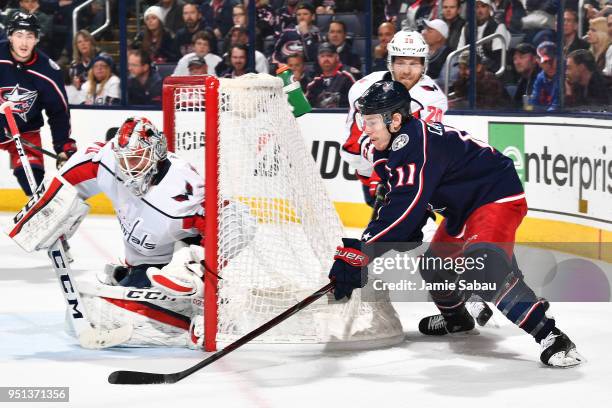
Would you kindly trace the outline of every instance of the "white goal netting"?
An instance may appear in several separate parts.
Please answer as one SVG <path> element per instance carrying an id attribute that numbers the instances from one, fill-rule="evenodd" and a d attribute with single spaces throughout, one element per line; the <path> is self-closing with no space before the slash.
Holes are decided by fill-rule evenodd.
<path id="1" fill-rule="evenodd" d="M 332 262 L 333 253 L 343 234 L 342 226 L 288 104 L 280 79 L 264 74 L 250 74 L 237 79 L 221 79 L 219 88 L 218 169 L 216 181 L 206 180 L 207 188 L 215 181 L 219 185 L 218 256 L 219 266 L 217 342 L 226 343 L 234 340 L 264 323 L 328 283 L 327 275 Z M 350 345 L 368 346 L 394 343 L 402 339 L 402 327 L 391 304 L 385 299 L 375 302 L 362 302 L 358 290 L 350 301 L 339 303 L 329 297 L 318 301 L 255 340 L 266 343 L 343 343 L 342 347 Z M 198 171 L 204 174 L 205 123 L 204 116 L 205 86 L 192 85 L 174 87 L 172 103 L 164 102 L 164 110 L 172 109 L 173 135 L 168 135 L 171 144 L 178 155 L 190 161 Z"/>

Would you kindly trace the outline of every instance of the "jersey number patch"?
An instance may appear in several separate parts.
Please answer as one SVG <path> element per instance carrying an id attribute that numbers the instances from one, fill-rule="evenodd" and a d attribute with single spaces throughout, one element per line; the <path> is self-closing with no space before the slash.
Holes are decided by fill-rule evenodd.
<path id="1" fill-rule="evenodd" d="M 395 185 L 395 187 L 400 187 L 405 186 L 414 185 L 414 181 L 416 169 L 415 163 L 411 163 L 406 165 L 396 167 L 395 170 L 398 176 L 398 180 Z"/>

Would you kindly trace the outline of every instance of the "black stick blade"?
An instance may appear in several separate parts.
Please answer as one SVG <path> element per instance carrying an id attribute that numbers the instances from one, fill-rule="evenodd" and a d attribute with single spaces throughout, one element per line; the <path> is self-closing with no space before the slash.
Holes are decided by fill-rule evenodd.
<path id="1" fill-rule="evenodd" d="M 174 381 L 168 381 L 165 374 L 150 373 L 133 371 L 115 371 L 109 375 L 108 380 L 109 384 L 155 384 L 170 383 Z"/>

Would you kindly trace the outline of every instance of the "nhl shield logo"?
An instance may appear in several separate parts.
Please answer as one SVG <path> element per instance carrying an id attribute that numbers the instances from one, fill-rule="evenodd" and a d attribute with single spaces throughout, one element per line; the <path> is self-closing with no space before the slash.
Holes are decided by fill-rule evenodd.
<path id="1" fill-rule="evenodd" d="M 23 88 L 17 84 L 12 87 L 0 87 L 0 103 L 4 103 L 6 101 L 14 103 L 13 112 L 16 114 L 25 122 L 27 122 L 27 115 L 34 103 L 37 97 L 37 91 L 30 91 L 29 89 Z"/>
<path id="2" fill-rule="evenodd" d="M 407 144 L 409 140 L 409 136 L 406 134 L 399 134 L 395 139 L 392 144 L 392 150 L 395 151 L 399 150 Z"/>

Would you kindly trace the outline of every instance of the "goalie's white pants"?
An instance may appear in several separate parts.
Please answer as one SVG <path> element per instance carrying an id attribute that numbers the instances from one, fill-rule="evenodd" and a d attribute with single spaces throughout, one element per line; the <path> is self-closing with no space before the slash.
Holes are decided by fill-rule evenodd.
<path id="1" fill-rule="evenodd" d="M 94 326 L 101 329 L 110 329 L 120 327 L 128 324 L 133 326 L 133 333 L 130 339 L 119 346 L 124 347 L 187 347 L 189 338 L 189 328 L 191 319 L 194 314 L 202 314 L 202 302 L 194 302 L 189 298 L 178 298 L 170 297 L 155 289 L 114 286 L 81 279 L 78 283 L 78 287 L 89 318 Z M 71 320 L 66 318 L 66 329 L 68 333 L 74 336 Z"/>

